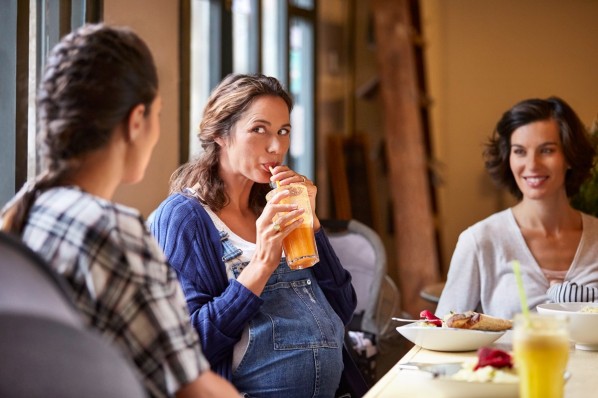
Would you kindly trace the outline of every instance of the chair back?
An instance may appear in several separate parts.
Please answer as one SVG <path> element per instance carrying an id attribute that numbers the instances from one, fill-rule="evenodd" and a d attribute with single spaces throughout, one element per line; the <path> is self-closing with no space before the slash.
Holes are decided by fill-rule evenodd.
<path id="1" fill-rule="evenodd" d="M 16 237 L 0 232 L 0 397 L 23 398 L 49 397 L 76 398 L 82 397 L 95 398 L 113 397 L 138 398 L 147 396 L 136 370 L 125 356 L 115 347 L 106 342 L 99 333 L 87 327 L 73 300 L 71 290 L 67 283 L 36 254 Z"/>
<path id="2" fill-rule="evenodd" d="M 357 300 L 356 314 L 362 314 L 361 325 L 357 325 L 360 330 L 379 335 L 385 333 L 389 327 L 391 318 L 399 308 L 399 294 L 398 289 L 392 280 L 387 274 L 387 262 L 386 251 L 382 241 L 378 234 L 371 228 L 356 220 L 321 220 L 322 224 L 326 230 L 330 241 L 343 267 L 351 273 L 353 286 L 356 292 Z"/>
<path id="3" fill-rule="evenodd" d="M 82 326 L 83 322 L 72 299 L 72 293 L 70 288 L 61 276 L 57 275 L 42 259 L 19 239 L 6 233 L 0 232 L 0 313 L 13 313 L 26 314 L 55 319 L 73 325 Z"/>

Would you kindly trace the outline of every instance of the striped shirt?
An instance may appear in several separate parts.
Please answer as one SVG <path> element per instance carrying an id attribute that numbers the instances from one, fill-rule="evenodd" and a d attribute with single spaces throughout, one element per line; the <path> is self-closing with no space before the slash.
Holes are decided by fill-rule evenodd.
<path id="1" fill-rule="evenodd" d="M 183 385 L 195 380 L 209 365 L 201 351 L 196 333 L 190 324 L 185 300 L 174 270 L 169 267 L 161 250 L 147 229 L 138 211 L 86 193 L 75 187 L 58 187 L 45 192 L 34 202 L 23 235 L 24 242 L 42 256 L 50 265 L 67 279 L 74 291 L 77 304 L 90 326 L 100 331 L 107 340 L 119 346 L 135 365 L 149 394 L 156 397 L 172 396 Z"/>
<path id="2" fill-rule="evenodd" d="M 559 303 L 566 302 L 598 302 L 598 288 L 581 285 L 572 282 L 566 281 L 565 282 L 554 284 L 548 289 L 547 294 L 551 302 L 555 302 Z"/>

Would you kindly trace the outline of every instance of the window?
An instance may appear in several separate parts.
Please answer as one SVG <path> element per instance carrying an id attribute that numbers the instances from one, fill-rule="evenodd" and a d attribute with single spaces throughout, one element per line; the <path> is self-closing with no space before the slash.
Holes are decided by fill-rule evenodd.
<path id="1" fill-rule="evenodd" d="M 36 133 L 35 112 L 35 93 L 48 51 L 56 44 L 63 35 L 87 21 L 98 21 L 101 9 L 101 0 L 4 0 L 0 15 L 0 54 L 7 59 L 0 59 L 0 100 L 7 105 L 0 108 L 0 168 L 2 172 L 0 183 L 0 205 L 4 205 L 27 180 L 36 174 L 37 164 L 35 154 L 35 137 Z"/>
<path id="2" fill-rule="evenodd" d="M 315 121 L 314 112 L 315 62 L 314 58 L 315 22 L 315 3 L 311 0 L 231 0 L 187 0 L 190 4 L 190 17 L 189 21 L 190 49 L 189 65 L 182 69 L 188 68 L 190 79 L 189 107 L 185 105 L 185 97 L 183 93 L 182 118 L 183 133 L 182 142 L 188 142 L 181 155 L 181 163 L 200 153 L 199 143 L 196 136 L 203 108 L 211 90 L 229 73 L 261 73 L 278 78 L 288 89 L 295 101 L 295 107 L 291 115 L 292 131 L 291 149 L 287 159 L 289 166 L 313 180 L 315 176 Z M 187 116 L 185 108 L 190 109 Z"/>
<path id="3" fill-rule="evenodd" d="M 19 71 L 17 71 L 17 54 L 22 58 L 23 42 L 17 43 L 17 31 L 23 31 L 23 14 L 28 13 L 28 4 L 14 0 L 3 3 L 2 13 L 0 13 L 0 37 L 4 38 L 0 42 L 0 100 L 3 105 L 0 109 L 0 139 L 2 143 L 0 147 L 0 168 L 1 172 L 0 189 L 0 203 L 5 204 L 15 192 L 17 161 L 16 157 L 17 137 L 15 133 L 22 128 L 22 119 L 23 105 L 22 101 L 17 102 L 17 91 L 21 92 L 24 88 L 21 84 L 17 89 L 17 82 L 23 83 L 22 79 L 17 79 L 17 76 L 22 75 L 23 62 L 18 63 Z M 22 16 L 18 20 L 17 16 Z M 23 35 L 18 37 L 22 39 Z"/>
<path id="4" fill-rule="evenodd" d="M 260 71 L 260 66 L 258 53 L 259 49 L 258 43 L 260 26 L 259 21 L 258 0 L 236 0 L 232 3 L 233 57 L 233 73 L 255 73 Z"/>
<path id="5" fill-rule="evenodd" d="M 287 12 L 286 2 L 283 0 L 262 0 L 262 29 L 261 46 L 267 51 L 262 51 L 262 72 L 266 75 L 275 77 L 286 84 L 288 81 L 288 59 L 287 55 L 288 29 L 288 25 L 286 16 Z"/>
<path id="6" fill-rule="evenodd" d="M 308 20 L 298 17 L 291 17 L 290 22 L 290 69 L 289 73 L 290 79 L 289 89 L 296 103 L 291 117 L 292 130 L 289 163 L 301 173 L 313 177 L 315 173 L 314 168 L 315 161 L 314 152 L 315 145 L 314 126 L 314 74 L 309 72 L 314 71 L 314 62 L 313 58 L 314 50 L 314 36 L 313 25 Z"/>

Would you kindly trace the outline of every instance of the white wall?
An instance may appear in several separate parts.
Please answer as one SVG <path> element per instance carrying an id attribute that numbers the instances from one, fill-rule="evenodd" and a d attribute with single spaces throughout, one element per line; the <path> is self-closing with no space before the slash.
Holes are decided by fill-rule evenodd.
<path id="1" fill-rule="evenodd" d="M 432 119 L 435 153 L 444 166 L 443 175 L 445 183 L 439 192 L 444 263 L 447 267 L 459 233 L 473 223 L 508 205 L 511 201 L 508 195 L 498 194 L 483 167 L 482 145 L 491 134 L 496 123 L 504 111 L 518 101 L 530 97 L 561 96 L 576 110 L 584 122 L 589 125 L 598 112 L 598 7 L 598 0 L 421 0 L 423 9 L 423 26 L 427 42 L 428 79 L 433 100 Z"/>

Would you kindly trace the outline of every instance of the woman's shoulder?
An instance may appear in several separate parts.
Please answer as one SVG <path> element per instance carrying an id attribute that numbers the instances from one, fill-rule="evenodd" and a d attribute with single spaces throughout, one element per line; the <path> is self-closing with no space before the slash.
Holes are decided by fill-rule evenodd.
<path id="1" fill-rule="evenodd" d="M 159 229 L 170 229 L 174 228 L 179 229 L 187 226 L 191 223 L 195 225 L 200 224 L 210 224 L 211 220 L 208 213 L 202 204 L 195 197 L 181 193 L 172 193 L 152 212 L 150 223 L 152 231 Z"/>
<path id="2" fill-rule="evenodd" d="M 32 236 L 51 236 L 44 226 L 52 219 L 52 228 L 66 230 L 69 238 L 59 245 L 71 245 L 87 249 L 79 252 L 78 256 L 87 256 L 91 253 L 97 253 L 91 260 L 105 270 L 109 269 L 120 274 L 127 273 L 133 280 L 142 281 L 144 277 L 152 277 L 163 281 L 166 277 L 160 267 L 165 263 L 165 259 L 146 227 L 140 213 L 137 209 L 92 195 L 74 187 L 60 187 L 44 192 L 36 202 L 36 209 L 30 220 Z M 151 265 L 156 263 L 157 269 Z"/>
<path id="3" fill-rule="evenodd" d="M 108 268 L 118 267 L 118 272 L 122 275 L 128 275 L 131 281 L 143 285 L 149 281 L 153 281 L 162 284 L 166 283 L 170 278 L 165 256 L 150 233 L 139 211 L 132 207 L 119 203 L 109 201 L 93 196 L 87 199 L 102 209 L 102 220 L 93 227 L 99 233 L 105 236 L 107 241 L 105 245 L 107 252 L 111 253 L 116 264 L 104 266 Z"/>
<path id="4" fill-rule="evenodd" d="M 598 230 L 598 219 L 596 216 L 581 212 L 583 225 L 584 225 L 584 228 L 588 226 L 596 230 Z"/>
<path id="5" fill-rule="evenodd" d="M 465 230 L 476 235 L 485 235 L 498 233 L 502 232 L 504 234 L 505 227 L 511 226 L 513 221 L 513 217 L 511 209 L 506 209 L 492 214 L 486 218 L 475 223 Z"/>
<path id="6" fill-rule="evenodd" d="M 155 236 L 164 238 L 166 231 L 178 231 L 175 235 L 182 233 L 196 233 L 205 231 L 200 233 L 212 236 L 219 240 L 218 232 L 210 216 L 204 207 L 195 197 L 181 193 L 173 193 L 166 198 L 151 215 L 150 228 L 152 232 Z M 173 236 L 171 232 L 167 234 Z"/>
<path id="7" fill-rule="evenodd" d="M 197 214 L 197 215 L 206 213 L 206 212 L 202 205 L 196 198 L 180 193 L 172 193 L 162 202 L 154 212 L 154 216 L 178 219 L 183 220 L 188 218 L 192 214 Z"/>
<path id="8" fill-rule="evenodd" d="M 520 244 L 519 238 L 520 233 L 510 210 L 510 208 L 502 211 L 495 213 L 463 230 L 459 236 L 458 243 L 459 248 L 466 251 L 474 249 L 483 251 L 490 254 L 490 248 L 500 248 L 507 244 Z"/>
<path id="9" fill-rule="evenodd" d="M 592 215 L 581 212 L 583 229 L 582 235 L 584 240 L 590 242 L 594 242 L 598 237 L 598 218 Z"/>
<path id="10" fill-rule="evenodd" d="M 130 222 L 123 222 L 123 219 L 134 219 L 141 220 L 140 212 L 137 209 L 96 196 L 86 192 L 77 187 L 57 187 L 44 192 L 36 201 L 37 212 L 51 214 L 57 218 L 64 219 L 70 222 L 78 222 L 87 225 L 101 225 L 105 230 L 121 224 L 126 227 Z"/>

